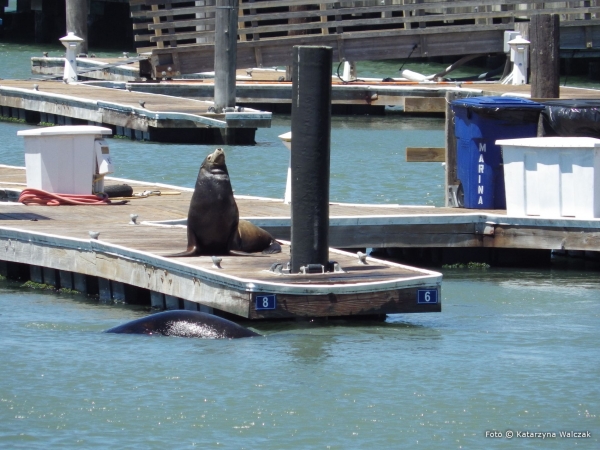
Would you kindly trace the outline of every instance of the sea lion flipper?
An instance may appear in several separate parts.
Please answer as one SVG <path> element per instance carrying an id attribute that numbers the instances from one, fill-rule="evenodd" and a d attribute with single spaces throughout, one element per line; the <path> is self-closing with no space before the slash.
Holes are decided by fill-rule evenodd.
<path id="1" fill-rule="evenodd" d="M 189 257 L 198 256 L 199 252 L 196 246 L 192 246 L 194 247 L 188 247 L 185 251 L 174 254 L 163 255 L 163 257 Z"/>
<path id="2" fill-rule="evenodd" d="M 254 253 L 250 253 L 239 250 L 229 250 L 229 254 L 231 255 L 238 256 L 259 256 Z"/>
<path id="3" fill-rule="evenodd" d="M 271 254 L 280 253 L 282 252 L 282 248 L 280 244 L 280 243 L 275 240 L 273 240 L 269 246 L 261 252 L 264 254 Z"/>

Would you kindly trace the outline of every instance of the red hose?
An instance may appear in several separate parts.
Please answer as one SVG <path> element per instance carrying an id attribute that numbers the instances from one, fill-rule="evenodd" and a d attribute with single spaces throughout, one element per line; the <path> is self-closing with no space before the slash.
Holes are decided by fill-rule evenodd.
<path id="1" fill-rule="evenodd" d="M 84 195 L 62 194 L 50 193 L 42 190 L 34 189 L 24 189 L 20 195 L 18 200 L 26 205 L 45 205 L 49 206 L 70 205 L 102 205 L 111 204 L 107 194 L 104 193 L 96 195 Z"/>

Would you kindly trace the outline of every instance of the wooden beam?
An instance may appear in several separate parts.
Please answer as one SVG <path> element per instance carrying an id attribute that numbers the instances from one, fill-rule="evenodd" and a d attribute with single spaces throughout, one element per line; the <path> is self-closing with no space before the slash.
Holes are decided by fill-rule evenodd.
<path id="1" fill-rule="evenodd" d="M 445 162 L 445 147 L 406 147 L 406 162 Z"/>
<path id="2" fill-rule="evenodd" d="M 404 112 L 417 113 L 445 113 L 446 109 L 446 99 L 442 97 L 404 97 Z"/>

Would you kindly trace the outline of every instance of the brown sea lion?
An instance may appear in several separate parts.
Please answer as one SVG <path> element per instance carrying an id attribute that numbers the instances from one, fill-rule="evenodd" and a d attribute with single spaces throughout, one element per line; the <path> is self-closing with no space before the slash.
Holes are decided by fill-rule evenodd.
<path id="1" fill-rule="evenodd" d="M 239 214 L 225 161 L 225 153 L 220 147 L 207 156 L 201 165 L 190 204 L 187 223 L 187 249 L 183 252 L 166 256 L 173 257 L 180 257 L 205 255 L 210 256 L 261 252 L 266 253 L 276 253 L 281 252 L 281 246 L 268 232 L 244 220 L 239 221 Z"/>

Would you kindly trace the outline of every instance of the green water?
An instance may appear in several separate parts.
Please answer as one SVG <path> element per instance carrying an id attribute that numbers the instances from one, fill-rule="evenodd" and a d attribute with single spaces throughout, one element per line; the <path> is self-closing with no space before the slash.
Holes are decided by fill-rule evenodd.
<path id="1" fill-rule="evenodd" d="M 442 314 L 390 315 L 385 323 L 305 322 L 254 325 L 264 337 L 235 340 L 206 340 L 102 334 L 104 330 L 148 313 L 144 309 L 120 305 L 100 305 L 95 299 L 29 290 L 12 281 L 0 281 L 0 448 L 99 448 L 366 449 L 599 448 L 600 424 L 599 352 L 600 324 L 600 280 L 597 268 L 583 265 L 542 269 L 444 269 Z M 390 117 L 335 117 L 332 124 L 331 200 L 338 201 L 442 205 L 443 167 L 438 163 L 405 163 L 405 146 L 444 146 L 443 119 Z M 113 139 L 108 142 L 117 168 L 116 176 L 192 186 L 200 163 L 213 146 L 160 144 Z M 289 116 L 275 116 L 272 129 L 258 129 L 256 147 L 226 147 L 231 177 L 237 193 L 282 198 L 289 154 L 276 136 L 290 130 Z M 0 122 L 0 164 L 24 165 L 23 142 L 15 134 L 26 125 Z M 26 77 L 29 73 L 21 65 L 40 49 L 0 46 L 0 77 Z M 591 438 L 560 438 L 559 431 L 591 431 Z M 390 62 L 382 69 L 374 65 L 370 70 L 382 77 L 399 64 Z M 557 433 L 547 439 L 518 437 L 526 432 Z M 503 433 L 501 438 L 486 437 L 486 431 Z"/>

